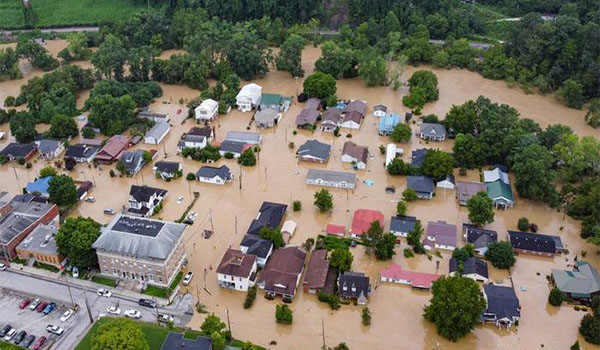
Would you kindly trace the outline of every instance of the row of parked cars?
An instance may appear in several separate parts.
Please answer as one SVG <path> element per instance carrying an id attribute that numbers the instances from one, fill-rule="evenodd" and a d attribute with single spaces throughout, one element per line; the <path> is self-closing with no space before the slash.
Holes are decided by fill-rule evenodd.
<path id="1" fill-rule="evenodd" d="M 30 310 L 36 310 L 37 312 L 41 312 L 45 315 L 49 314 L 56 308 L 56 304 L 53 302 L 49 302 L 43 301 L 39 298 L 38 298 L 34 300 L 26 299 L 22 300 L 19 306 L 21 308 L 19 309 L 24 309 L 29 306 Z"/>
<path id="2" fill-rule="evenodd" d="M 35 335 L 29 334 L 23 330 L 17 332 L 16 328 L 14 328 L 9 324 L 5 324 L 0 330 L 0 336 L 4 341 L 8 342 L 12 341 L 16 345 L 26 348 L 32 346 L 33 349 L 40 349 L 42 345 L 46 342 L 47 338 L 45 336 L 41 336 L 36 339 Z"/>

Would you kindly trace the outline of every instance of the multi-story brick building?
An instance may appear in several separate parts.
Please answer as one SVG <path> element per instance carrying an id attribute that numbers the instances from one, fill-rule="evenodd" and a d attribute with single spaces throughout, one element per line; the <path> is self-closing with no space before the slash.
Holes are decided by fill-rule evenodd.
<path id="1" fill-rule="evenodd" d="M 93 245 L 97 253 L 101 274 L 124 280 L 133 280 L 143 284 L 151 284 L 164 287 L 169 286 L 186 260 L 183 238 L 183 231 L 187 225 L 175 223 L 123 215 L 118 215 L 108 226 L 102 229 L 102 234 Z"/>
<path id="2" fill-rule="evenodd" d="M 16 247 L 40 224 L 48 225 L 57 223 L 59 214 L 58 207 L 54 204 L 47 203 L 46 199 L 28 194 L 14 196 L 10 201 L 6 192 L 0 193 L 0 258 L 5 259 L 13 259 L 17 256 Z"/>
<path id="3" fill-rule="evenodd" d="M 28 259 L 32 258 L 39 262 L 60 266 L 60 265 L 64 258 L 58 253 L 55 238 L 58 230 L 58 226 L 53 224 L 47 225 L 39 224 L 16 248 L 17 255 L 21 259 Z"/>

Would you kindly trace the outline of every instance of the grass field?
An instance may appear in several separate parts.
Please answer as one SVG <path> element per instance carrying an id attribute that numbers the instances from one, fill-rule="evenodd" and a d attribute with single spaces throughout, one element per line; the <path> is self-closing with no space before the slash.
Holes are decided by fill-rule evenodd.
<path id="1" fill-rule="evenodd" d="M 105 285 L 111 287 L 115 287 L 117 284 L 115 279 L 106 277 L 98 276 L 93 276 L 91 280 L 96 283 Z"/>
<path id="2" fill-rule="evenodd" d="M 150 350 L 160 350 L 161 347 L 170 330 L 168 328 L 149 323 L 136 321 L 136 322 L 141 328 L 145 338 L 149 345 Z M 103 324 L 111 322 L 114 318 L 106 317 L 100 319 L 94 323 L 90 330 L 75 348 L 75 350 L 87 350 L 91 348 L 91 342 L 93 335 L 97 332 L 99 327 Z M 178 332 L 183 332 L 185 338 L 193 339 L 203 334 L 199 331 L 193 330 L 183 330 L 176 327 L 172 330 Z M 233 340 L 233 345 L 242 346 L 244 343 L 238 340 Z M 16 349 L 21 349 L 17 347 Z"/>
<path id="3" fill-rule="evenodd" d="M 146 7 L 146 2 L 142 0 L 33 0 L 32 1 L 34 12 L 37 18 L 34 27 L 51 27 L 77 25 L 94 25 L 106 20 L 121 20 L 126 18 Z M 24 24 L 23 13 L 21 4 L 21 0 L 0 0 L 0 28 L 9 29 L 23 28 Z"/>

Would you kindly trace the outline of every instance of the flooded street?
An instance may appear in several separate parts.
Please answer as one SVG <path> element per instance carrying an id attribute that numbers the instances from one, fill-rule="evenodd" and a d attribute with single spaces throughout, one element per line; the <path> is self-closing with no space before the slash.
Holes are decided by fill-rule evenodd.
<path id="1" fill-rule="evenodd" d="M 133 184 L 161 187 L 169 191 L 164 208 L 156 217 L 168 220 L 177 220 L 191 201 L 193 191 L 201 194 L 192 210 L 199 213 L 196 223 L 186 229 L 186 248 L 194 278 L 188 290 L 224 321 L 229 315 L 234 336 L 274 349 L 320 349 L 323 344 L 323 325 L 325 342 L 329 347 L 345 341 L 351 349 L 417 349 L 421 350 L 440 349 L 566 349 L 578 339 L 578 325 L 584 313 L 565 305 L 557 309 L 546 304 L 549 290 L 546 278 L 553 268 L 565 268 L 585 249 L 588 260 L 600 270 L 598 248 L 579 239 L 579 223 L 541 203 L 520 199 L 513 188 L 517 203 L 513 209 L 496 211 L 495 222 L 488 226 L 498 231 L 501 240 L 507 239 L 506 229 L 516 229 L 518 218 L 524 216 L 538 225 L 540 233 L 560 235 L 569 254 L 553 258 L 541 258 L 519 255 L 511 274 L 522 306 L 521 322 L 510 331 L 496 329 L 493 325 L 477 326 L 472 333 L 455 344 L 439 337 L 434 326 L 422 318 L 422 309 L 431 296 L 429 292 L 417 291 L 402 285 L 378 285 L 378 272 L 388 264 L 366 256 L 362 247 L 352 248 L 354 258 L 353 269 L 370 275 L 373 291 L 368 305 L 374 315 L 370 327 L 361 324 L 361 307 L 346 305 L 335 311 L 300 289 L 291 305 L 294 315 L 293 325 L 276 325 L 274 313 L 279 300 L 267 301 L 260 290 L 252 309 L 243 309 L 245 294 L 222 289 L 217 286 L 215 271 L 227 247 L 237 247 L 263 201 L 285 203 L 289 206 L 286 218 L 298 222 L 298 227 L 289 244 L 300 245 L 308 238 L 321 234 L 328 222 L 350 227 L 354 210 L 361 208 L 376 209 L 384 213 L 386 231 L 406 183 L 405 177 L 389 177 L 385 170 L 378 146 L 388 144 L 390 139 L 377 135 L 377 118 L 372 116 L 372 106 L 385 103 L 389 110 L 402 114 L 406 111 L 401 102 L 405 90 L 395 91 L 387 87 L 368 88 L 360 79 L 338 80 L 337 96 L 344 99 L 359 99 L 367 101 L 367 115 L 360 130 L 353 130 L 351 141 L 368 147 L 375 159 L 369 159 L 366 170 L 357 171 L 359 183 L 354 191 L 329 189 L 335 198 L 332 213 L 320 214 L 313 204 L 313 194 L 320 187 L 306 185 L 304 180 L 309 167 L 352 171 L 350 164 L 341 162 L 341 150 L 349 132 L 343 128 L 341 138 L 325 132 L 300 130 L 294 136 L 295 118 L 303 106 L 295 101 L 275 128 L 260 131 L 252 124 L 249 130 L 263 133 L 263 140 L 256 167 L 241 169 L 234 160 L 222 159 L 214 165 L 227 164 L 236 178 L 232 183 L 221 186 L 185 181 L 185 174 L 196 171 L 204 164 L 175 155 L 179 136 L 197 124 L 191 120 L 184 121 L 188 110 L 178 100 L 186 101 L 199 96 L 199 91 L 187 87 L 161 84 L 164 94 L 150 106 L 153 111 L 171 115 L 171 132 L 160 145 L 139 145 L 133 147 L 159 151 L 156 160 L 166 159 L 183 162 L 184 176 L 168 183 L 154 177 L 151 166 L 146 166 L 137 176 L 111 178 L 108 173 L 115 165 L 94 167 L 80 164 L 69 175 L 78 180 L 90 180 L 96 184 L 90 195 L 96 196 L 96 203 L 81 203 L 71 214 L 91 217 L 105 225 L 113 218 L 102 213 L 103 208 L 119 209 L 127 204 L 129 188 Z M 439 80 L 440 100 L 425 106 L 424 114 L 435 113 L 442 118 L 453 104 L 461 104 L 482 94 L 497 102 L 506 103 L 518 109 L 524 117 L 534 119 L 543 126 L 559 123 L 570 125 L 578 135 L 598 135 L 598 131 L 586 126 L 583 118 L 584 112 L 566 108 L 549 96 L 526 95 L 519 89 L 509 89 L 504 82 L 488 80 L 466 70 L 440 70 L 427 67 L 435 72 Z M 424 222 L 444 220 L 460 227 L 468 215 L 466 208 L 458 206 L 452 191 L 438 189 L 432 201 L 420 200 L 408 204 L 408 213 Z M 1 189 L 16 195 L 47 163 L 38 158 L 30 169 L 11 163 L 0 166 L 4 181 Z M 443 260 L 433 255 L 431 262 L 424 256 L 407 259 L 402 256 L 403 245 L 397 247 L 394 262 L 409 270 L 444 274 L 448 272 L 449 253 L 442 253 Z M 256 80 L 264 92 L 293 96 L 302 89 L 302 80 L 273 69 L 265 78 Z M 332 145 L 332 153 L 328 164 L 319 165 L 296 161 L 295 149 L 313 137 Z M 253 115 L 233 110 L 215 121 L 216 140 L 223 140 L 227 131 L 245 131 Z M 398 146 L 404 149 L 404 160 L 410 160 L 410 151 L 421 147 L 451 149 L 452 141 L 425 144 L 413 135 L 410 141 Z M 16 95 L 29 78 L 43 73 L 34 70 L 22 79 L 0 83 L 0 102 L 8 95 Z M 303 67 L 309 75 L 320 52 L 318 48 L 307 47 L 303 57 Z M 507 272 L 495 270 L 490 266 L 491 279 L 507 285 L 511 283 Z M 479 179 L 477 171 L 471 171 L 465 176 L 455 174 L 458 181 Z M 196 314 L 189 326 L 199 328 L 205 315 Z M 63 40 L 48 45 L 54 55 L 65 45 Z M 302 210 L 294 213 L 290 207 L 293 200 L 302 201 Z M 208 240 L 202 238 L 201 232 L 214 226 L 214 235 Z M 385 186 L 396 186 L 396 194 L 386 194 Z M 89 91 L 79 95 L 78 106 L 88 97 Z M 409 67 L 403 79 L 408 79 L 415 68 Z M 583 349 L 593 349 L 579 337 Z M 2 149 L 11 139 L 5 138 L 0 143 Z M 364 185 L 363 180 L 373 180 L 374 186 Z M 9 131 L 6 123 L 0 127 L 0 131 Z M 295 150 L 288 147 L 289 142 L 294 142 Z M 182 51 L 172 50 L 164 56 Z M 411 124 L 414 134 L 419 128 Z M 184 202 L 176 203 L 180 195 Z"/>

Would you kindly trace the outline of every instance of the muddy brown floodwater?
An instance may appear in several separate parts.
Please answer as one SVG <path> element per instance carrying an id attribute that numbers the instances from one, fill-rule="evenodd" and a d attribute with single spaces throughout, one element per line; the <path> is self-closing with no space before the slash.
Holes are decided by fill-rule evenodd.
<path id="1" fill-rule="evenodd" d="M 163 210 L 157 217 L 167 220 L 176 220 L 191 200 L 193 191 L 201 195 L 192 209 L 200 214 L 196 222 L 186 230 L 185 237 L 190 269 L 196 273 L 191 286 L 183 289 L 199 297 L 209 310 L 225 320 L 228 308 L 232 330 L 236 337 L 266 346 L 274 340 L 273 349 L 320 349 L 323 343 L 322 324 L 326 343 L 329 347 L 345 341 L 351 349 L 437 349 L 465 349 L 566 349 L 580 338 L 583 350 L 593 348 L 577 335 L 579 320 L 585 315 L 569 306 L 554 308 L 547 305 L 549 289 L 546 280 L 552 268 L 566 268 L 581 251 L 587 251 L 587 260 L 600 270 L 599 249 L 578 238 L 580 223 L 540 203 L 517 198 L 515 208 L 496 212 L 495 222 L 488 226 L 498 231 L 501 239 L 506 239 L 506 229 L 515 229 L 518 218 L 524 215 L 537 224 L 541 233 L 560 235 L 570 254 L 547 259 L 520 255 L 512 272 L 515 289 L 522 306 L 522 317 L 519 325 L 510 331 L 499 330 L 490 325 L 479 326 L 468 336 L 453 344 L 438 336 L 435 327 L 423 319 L 422 310 L 431 294 L 396 285 L 378 285 L 378 271 L 387 265 L 366 256 L 361 247 L 353 248 L 354 260 L 353 269 L 367 273 L 373 285 L 369 306 L 373 314 L 372 326 L 361 326 L 361 307 L 343 306 L 339 311 L 332 311 L 313 296 L 299 290 L 293 303 L 294 321 L 290 326 L 277 325 L 274 319 L 275 301 L 265 300 L 261 291 L 252 309 L 243 309 L 245 294 L 221 289 L 217 286 L 215 270 L 225 250 L 237 246 L 263 201 L 272 201 L 290 204 L 294 200 L 301 200 L 304 208 L 299 213 L 288 209 L 287 218 L 298 222 L 298 230 L 289 243 L 297 245 L 322 232 L 327 222 L 350 226 L 353 210 L 360 208 L 378 209 L 384 213 L 387 227 L 406 182 L 404 177 L 388 177 L 383 166 L 384 158 L 378 151 L 379 145 L 390 142 L 377 134 L 377 120 L 371 115 L 374 104 L 385 103 L 390 110 L 403 114 L 406 110 L 400 102 L 405 90 L 395 91 L 387 87 L 367 88 L 360 79 L 338 80 L 338 97 L 348 99 L 361 99 L 368 102 L 367 116 L 360 130 L 352 132 L 352 141 L 369 147 L 375 158 L 369 160 L 367 170 L 358 171 L 359 183 L 355 191 L 330 190 L 334 197 L 334 208 L 330 214 L 320 214 L 312 204 L 316 187 L 306 185 L 303 180 L 310 167 L 350 170 L 350 166 L 340 161 L 342 144 L 347 140 L 345 130 L 338 139 L 327 133 L 303 131 L 293 135 L 295 117 L 303 105 L 294 103 L 276 128 L 258 131 L 253 124 L 250 129 L 265 135 L 256 167 L 240 169 L 234 161 L 221 159 L 216 165 L 227 164 L 236 176 L 234 182 L 224 186 L 209 185 L 186 181 L 184 177 L 168 183 L 155 179 L 148 165 L 138 176 L 110 178 L 107 171 L 115 166 L 90 167 L 79 164 L 69 175 L 78 180 L 93 180 L 96 186 L 91 193 L 97 199 L 96 203 L 81 203 L 71 215 L 89 216 L 104 224 L 112 218 L 101 213 L 104 208 L 118 209 L 127 204 L 129 186 L 135 184 L 161 187 L 170 191 Z M 440 100 L 426 106 L 423 113 L 435 113 L 443 117 L 452 104 L 461 104 L 482 94 L 497 102 L 507 103 L 542 125 L 561 123 L 569 125 L 580 135 L 598 135 L 597 131 L 586 126 L 583 120 L 583 112 L 565 108 L 549 96 L 526 95 L 517 89 L 509 89 L 504 82 L 483 79 L 480 75 L 464 70 L 441 70 L 427 67 L 435 72 L 439 80 Z M 176 145 L 180 135 L 195 124 L 190 120 L 182 122 L 186 114 L 185 101 L 198 96 L 200 92 L 183 86 L 162 85 L 165 94 L 150 106 L 155 111 L 171 114 L 172 130 L 160 146 L 139 145 L 135 148 L 159 150 L 158 159 L 182 161 L 185 173 L 197 171 L 203 164 L 175 155 Z M 423 221 L 442 220 L 459 225 L 467 221 L 467 211 L 456 203 L 453 192 L 438 190 L 433 200 L 412 202 L 408 206 L 408 212 Z M 299 164 L 288 145 L 291 141 L 297 147 L 311 137 L 332 144 L 332 157 L 326 165 Z M 11 164 L 0 166 L 4 180 L 2 188 L 16 194 L 47 163 L 38 158 L 31 169 Z M 403 245 L 397 247 L 394 261 L 407 269 L 428 272 L 447 273 L 450 254 L 442 252 L 443 259 L 419 257 L 407 259 L 402 256 Z M 294 80 L 286 73 L 274 71 L 256 81 L 266 91 L 293 97 L 301 89 L 302 79 Z M 222 140 L 228 130 L 246 130 L 252 114 L 233 111 L 216 121 L 216 140 Z M 20 80 L 0 83 L 0 99 L 16 94 L 28 78 L 43 74 L 34 70 Z M 407 160 L 411 150 L 421 147 L 451 149 L 453 142 L 423 144 L 415 136 L 402 146 Z M 303 67 L 309 75 L 320 52 L 318 48 L 307 47 L 303 55 Z M 511 283 L 507 272 L 489 267 L 493 280 L 507 285 Z M 215 233 L 209 240 L 201 238 L 201 232 L 211 227 L 210 212 Z M 64 46 L 63 40 L 47 44 L 54 55 Z M 188 326 L 199 327 L 205 316 L 196 314 Z M 479 178 L 478 172 L 472 171 L 465 176 L 457 176 L 458 180 Z M 385 194 L 386 185 L 396 185 L 396 195 Z M 78 107 L 87 97 L 90 91 L 79 94 Z M 405 81 L 415 69 L 410 67 L 404 75 Z M 375 183 L 369 187 L 361 181 L 369 179 Z M 8 132 L 8 125 L 2 125 L 0 130 Z M 79 62 L 83 66 L 89 67 L 89 62 Z M 182 51 L 169 51 L 164 56 Z M 10 140 L 3 139 L 1 148 Z"/>

